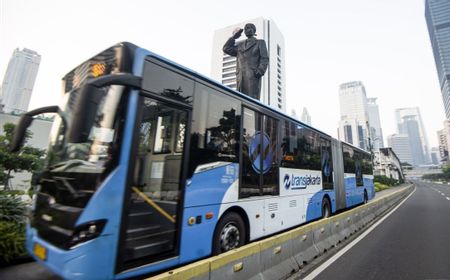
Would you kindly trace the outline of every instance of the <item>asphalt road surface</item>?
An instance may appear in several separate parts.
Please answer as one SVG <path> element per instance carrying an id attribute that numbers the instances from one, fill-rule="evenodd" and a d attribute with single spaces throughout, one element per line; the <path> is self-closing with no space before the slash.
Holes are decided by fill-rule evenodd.
<path id="1" fill-rule="evenodd" d="M 314 279 L 318 280 L 325 279 L 430 279 L 450 279 L 450 186 L 416 181 L 416 191 L 394 212 L 355 245 L 322 271 L 320 266 L 305 279 L 310 279 L 311 275 L 321 271 Z"/>

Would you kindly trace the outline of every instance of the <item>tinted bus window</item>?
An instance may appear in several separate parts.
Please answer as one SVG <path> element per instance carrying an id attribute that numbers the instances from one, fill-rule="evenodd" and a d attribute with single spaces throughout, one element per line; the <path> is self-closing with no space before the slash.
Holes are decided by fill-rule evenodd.
<path id="1" fill-rule="evenodd" d="M 299 168 L 303 169 L 316 170 L 321 170 L 321 159 L 320 140 L 319 135 L 315 132 L 307 128 L 301 126 L 297 126 L 296 131 L 298 151 L 297 154 L 297 163 Z"/>
<path id="2" fill-rule="evenodd" d="M 282 134 L 281 149 L 282 161 L 281 166 L 289 168 L 317 170 L 321 170 L 321 152 L 320 139 L 317 133 L 309 129 L 297 124 L 288 121 L 284 121 L 282 127 Z"/>
<path id="3" fill-rule="evenodd" d="M 278 121 L 270 117 L 244 107 L 243 126 L 242 134 L 243 139 L 242 152 L 242 177 L 240 189 L 240 198 L 261 195 L 275 195 L 279 194 L 278 179 L 279 181 L 279 159 L 277 146 L 278 144 Z"/>
<path id="4" fill-rule="evenodd" d="M 296 129 L 296 125 L 288 121 L 283 121 L 281 129 L 281 147 L 280 145 L 281 153 L 281 166 L 288 168 L 299 168 L 299 165 L 297 163 L 297 154 L 299 153 L 297 144 Z"/>
<path id="5" fill-rule="evenodd" d="M 192 174 L 198 165 L 208 163 L 220 161 L 239 162 L 239 150 L 240 104 L 238 101 L 227 96 L 222 93 L 201 84 L 197 84 L 195 94 L 191 133 L 189 175 Z"/>
<path id="6" fill-rule="evenodd" d="M 344 145 L 341 146 L 343 146 L 343 150 L 344 168 L 344 172 L 347 173 L 355 173 L 355 169 L 354 152 L 352 148 L 348 146 Z"/>
<path id="7" fill-rule="evenodd" d="M 259 143 L 261 139 L 260 135 L 261 129 L 261 120 L 262 116 L 257 112 L 244 108 L 243 112 L 242 151 L 242 180 L 240 188 L 240 197 L 243 198 L 251 196 L 257 196 L 261 194 L 260 187 L 260 173 L 259 171 L 261 163 L 260 150 L 261 146 Z"/>
<path id="8" fill-rule="evenodd" d="M 276 148 L 278 143 L 278 121 L 274 119 L 264 115 L 264 131 L 262 150 L 262 162 L 263 167 L 261 172 L 263 173 L 263 195 L 277 195 L 279 192 L 278 184 L 279 172 L 279 158 L 277 154 L 278 149 Z"/>
<path id="9" fill-rule="evenodd" d="M 321 138 L 321 161 L 322 177 L 322 181 L 323 189 L 333 189 L 333 166 L 332 161 L 331 142 L 330 140 Z"/>
<path id="10" fill-rule="evenodd" d="M 356 186 L 362 186 L 364 185 L 363 178 L 363 155 L 362 153 L 358 151 L 354 151 L 354 155 L 353 157 L 355 165 L 355 170 Z"/>
<path id="11" fill-rule="evenodd" d="M 373 173 L 373 169 L 371 155 L 369 154 L 364 154 L 363 159 L 363 174 L 372 175 Z"/>
<path id="12" fill-rule="evenodd" d="M 191 79 L 172 70 L 150 61 L 146 61 L 144 68 L 144 76 L 142 88 L 153 93 L 155 93 L 192 106 L 192 98 L 194 91 L 194 81 Z"/>

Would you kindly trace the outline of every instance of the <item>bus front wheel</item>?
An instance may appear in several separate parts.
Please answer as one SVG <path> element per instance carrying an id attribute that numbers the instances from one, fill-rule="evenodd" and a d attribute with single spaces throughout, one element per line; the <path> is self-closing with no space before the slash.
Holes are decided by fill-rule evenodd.
<path id="1" fill-rule="evenodd" d="M 228 212 L 225 216 L 221 218 L 216 227 L 213 239 L 213 255 L 217 255 L 224 252 L 237 248 L 245 244 L 245 239 L 246 235 L 244 222 L 241 216 L 234 212 Z"/>

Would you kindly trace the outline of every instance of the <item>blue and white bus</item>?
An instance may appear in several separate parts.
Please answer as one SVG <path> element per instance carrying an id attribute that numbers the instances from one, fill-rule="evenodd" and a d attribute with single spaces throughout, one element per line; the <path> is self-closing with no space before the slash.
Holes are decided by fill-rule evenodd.
<path id="1" fill-rule="evenodd" d="M 27 234 L 27 249 L 39 262 L 64 278 L 119 279 L 151 274 L 236 248 L 254 240 L 330 215 L 340 210 L 365 202 L 374 197 L 373 179 L 370 154 L 333 138 L 253 99 L 159 56 L 129 43 L 120 43 L 104 51 L 77 67 L 63 78 L 62 102 L 57 106 L 44 107 L 24 114 L 16 129 L 12 150 L 20 148 L 26 128 L 37 114 L 53 112 L 56 116 L 49 140 L 45 170 L 40 176 Z"/>

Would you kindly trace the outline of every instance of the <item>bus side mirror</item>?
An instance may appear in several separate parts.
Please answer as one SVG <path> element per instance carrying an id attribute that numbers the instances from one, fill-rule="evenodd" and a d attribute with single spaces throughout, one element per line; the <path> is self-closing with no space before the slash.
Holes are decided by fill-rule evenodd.
<path id="1" fill-rule="evenodd" d="M 13 138 L 10 144 L 10 152 L 17 152 L 22 146 L 24 142 L 27 128 L 29 127 L 33 120 L 33 117 L 40 114 L 49 113 L 58 113 L 59 111 L 58 106 L 47 106 L 49 107 L 44 107 L 33 110 L 26 113 L 22 115 L 19 121 L 14 130 Z"/>

